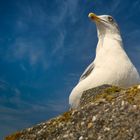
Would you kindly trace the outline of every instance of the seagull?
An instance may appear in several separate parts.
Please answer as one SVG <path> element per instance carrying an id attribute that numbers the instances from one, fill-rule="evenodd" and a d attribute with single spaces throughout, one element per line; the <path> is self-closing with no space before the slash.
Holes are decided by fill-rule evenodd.
<path id="1" fill-rule="evenodd" d="M 109 15 L 103 15 L 97 16 L 97 15 L 93 13 L 89 13 L 88 17 L 93 21 L 95 22 L 97 29 L 98 41 L 97 45 L 95 58 L 94 60 L 87 68 L 81 76 L 79 81 L 78 83 L 73 89 L 69 97 L 69 103 L 72 109 L 73 108 L 78 108 L 81 96 L 83 92 L 91 88 L 92 88 L 103 85 L 104 84 L 108 84 L 125 88 L 135 85 L 140 84 L 140 77 L 137 70 L 127 55 L 123 47 L 123 44 L 120 32 L 118 25 L 113 17 Z"/>

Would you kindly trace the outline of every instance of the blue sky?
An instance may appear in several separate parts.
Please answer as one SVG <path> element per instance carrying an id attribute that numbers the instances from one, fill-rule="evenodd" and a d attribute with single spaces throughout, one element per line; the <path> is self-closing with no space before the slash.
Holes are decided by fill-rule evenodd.
<path id="1" fill-rule="evenodd" d="M 10 1 L 0 1 L 0 138 L 17 130 L 31 126 L 51 118 L 67 110 L 68 108 L 68 97 L 72 89 L 79 79 L 81 74 L 94 58 L 95 54 L 95 49 L 97 42 L 97 38 L 95 25 L 89 20 L 87 16 L 89 12 L 94 12 L 98 14 L 108 14 L 113 16 L 117 20 L 121 30 L 125 49 L 138 70 L 140 71 L 140 21 L 139 17 L 140 9 L 140 0 L 129 0 L 125 1 L 119 0 L 72 0 L 43 0 L 39 1 L 35 0 L 16 0 Z"/>

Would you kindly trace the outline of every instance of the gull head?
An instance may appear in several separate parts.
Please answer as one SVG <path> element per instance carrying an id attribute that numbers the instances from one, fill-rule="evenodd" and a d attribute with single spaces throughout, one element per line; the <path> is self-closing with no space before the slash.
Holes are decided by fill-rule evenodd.
<path id="1" fill-rule="evenodd" d="M 100 37 L 108 35 L 111 36 L 109 35 L 113 36 L 114 34 L 114 37 L 120 35 L 120 33 L 118 25 L 113 17 L 109 15 L 101 15 L 97 16 L 97 15 L 93 13 L 89 13 L 88 17 L 93 21 L 96 23 L 97 29 L 98 37 Z"/>

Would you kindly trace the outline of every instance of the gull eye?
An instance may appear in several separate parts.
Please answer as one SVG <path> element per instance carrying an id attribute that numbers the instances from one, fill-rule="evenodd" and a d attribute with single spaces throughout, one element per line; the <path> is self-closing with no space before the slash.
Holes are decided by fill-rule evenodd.
<path id="1" fill-rule="evenodd" d="M 113 22 L 113 18 L 109 16 L 108 19 L 110 22 Z"/>

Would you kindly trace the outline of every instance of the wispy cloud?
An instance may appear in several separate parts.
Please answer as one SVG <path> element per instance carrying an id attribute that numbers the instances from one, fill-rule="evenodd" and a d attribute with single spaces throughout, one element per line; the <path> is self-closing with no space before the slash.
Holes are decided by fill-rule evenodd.
<path id="1" fill-rule="evenodd" d="M 66 105 L 66 100 L 57 100 L 59 99 L 53 100 L 49 100 L 48 102 L 35 100 L 36 101 L 31 101 L 31 102 L 23 98 L 23 93 L 18 88 L 14 87 L 8 83 L 3 80 L 1 80 L 0 83 L 0 107 L 0 120 L 1 124 L 0 126 L 0 130 L 2 133 L 0 136 L 4 136 L 9 134 L 10 133 L 19 129 L 23 129 L 25 127 L 29 127 L 29 126 L 39 122 L 41 120 L 45 120 L 55 115 L 66 110 L 67 106 L 64 106 L 65 103 Z M 40 114 L 42 115 L 37 115 Z"/>
<path id="2" fill-rule="evenodd" d="M 17 60 L 20 61 L 29 61 L 29 64 L 32 66 L 36 65 L 37 63 L 41 63 L 46 69 L 47 67 L 47 60 L 45 56 L 46 48 L 45 50 L 46 44 L 45 45 L 44 41 L 37 39 L 39 40 L 34 40 L 30 39 L 32 40 L 25 38 L 17 38 L 13 44 L 8 48 L 6 58 L 8 59 L 6 60 L 13 61 Z"/>
<path id="3" fill-rule="evenodd" d="M 57 6 L 54 11 L 47 13 L 47 11 L 43 6 L 41 2 L 39 4 L 37 3 L 26 3 L 26 2 L 22 4 L 20 3 L 17 4 L 17 7 L 19 7 L 19 18 L 18 16 L 15 22 L 15 33 L 17 34 L 15 39 L 13 39 L 12 44 L 9 44 L 10 47 L 7 49 L 6 54 L 6 59 L 10 61 L 28 61 L 31 66 L 36 66 L 40 64 L 45 68 L 48 68 L 51 63 L 52 63 L 53 59 L 53 57 L 58 56 L 61 51 L 61 61 L 62 61 L 64 55 L 65 55 L 62 51 L 65 52 L 66 48 L 67 47 L 64 48 L 64 45 L 65 40 L 67 33 L 67 28 L 65 24 L 64 24 L 67 17 L 69 17 L 70 21 L 76 22 L 75 21 L 77 20 L 78 14 L 76 14 L 76 10 L 78 5 L 78 1 L 73 2 L 69 0 L 69 1 L 61 3 L 61 2 L 56 1 L 55 3 Z M 49 34 L 57 32 L 57 36 L 52 37 L 54 42 L 51 47 L 47 39 L 49 35 Z M 31 30 L 33 25 L 33 27 L 36 27 L 37 31 L 33 30 Z M 57 63 L 57 60 L 55 59 L 54 63 Z M 50 48 L 54 48 L 51 51 Z M 29 34 L 28 33 L 30 34 L 26 36 L 25 34 Z M 40 36 L 41 37 L 36 37 L 36 36 Z M 62 50 L 63 47 L 64 49 L 65 50 Z M 45 39 L 46 36 L 46 41 Z"/>
<path id="4" fill-rule="evenodd" d="M 5 81 L 0 79 L 0 89 L 5 90 L 7 89 L 8 85 L 9 84 Z"/>
<path id="5" fill-rule="evenodd" d="M 51 53 L 53 54 L 51 55 L 55 55 L 59 52 L 57 51 L 61 51 L 59 50 L 62 49 L 64 46 L 65 36 L 65 32 L 63 31 L 62 30 L 57 38 L 55 43 L 54 48 Z"/>

